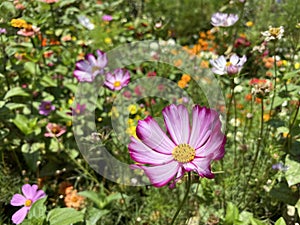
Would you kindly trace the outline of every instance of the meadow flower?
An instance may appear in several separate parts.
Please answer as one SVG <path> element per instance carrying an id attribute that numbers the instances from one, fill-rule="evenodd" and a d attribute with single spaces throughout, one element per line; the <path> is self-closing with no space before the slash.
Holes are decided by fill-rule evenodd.
<path id="1" fill-rule="evenodd" d="M 112 20 L 114 18 L 110 15 L 103 15 L 102 18 L 103 21 L 107 21 L 108 22 Z"/>
<path id="2" fill-rule="evenodd" d="M 268 96 L 271 91 L 272 87 L 272 84 L 270 80 L 254 78 L 250 80 L 249 84 L 253 87 L 252 90 L 252 94 L 256 95 L 259 98 L 263 98 L 267 96 Z"/>
<path id="3" fill-rule="evenodd" d="M 103 52 L 99 50 L 96 51 L 97 56 L 96 57 L 92 54 L 87 54 L 85 58 L 85 60 L 81 60 L 76 63 L 76 68 L 74 71 L 74 75 L 76 79 L 80 82 L 92 82 L 98 74 L 103 74 L 104 70 L 104 68 L 107 64 L 107 58 L 106 53 Z"/>
<path id="4" fill-rule="evenodd" d="M 235 54 L 233 54 L 229 59 L 229 61 L 227 61 L 223 55 L 218 58 L 214 60 L 210 60 L 210 64 L 213 66 L 212 71 L 214 73 L 220 75 L 229 74 L 231 75 L 239 73 L 241 71 L 242 67 L 247 60 L 246 56 L 245 55 L 242 57 L 241 58 L 239 57 Z"/>
<path id="5" fill-rule="evenodd" d="M 44 134 L 45 137 L 58 137 L 65 133 L 66 131 L 66 127 L 64 126 L 59 125 L 55 123 L 48 123 L 46 127 L 47 133 Z"/>
<path id="6" fill-rule="evenodd" d="M 27 24 L 27 26 L 17 32 L 18 35 L 26 36 L 27 37 L 31 37 L 38 33 L 39 33 L 40 30 L 41 29 L 33 25 Z"/>
<path id="7" fill-rule="evenodd" d="M 77 190 L 72 188 L 74 187 L 72 186 L 65 188 L 65 195 L 66 195 L 64 199 L 65 205 L 69 208 L 73 208 L 77 210 L 81 209 L 84 205 L 85 201 L 85 199 L 84 197 L 77 194 Z"/>
<path id="8" fill-rule="evenodd" d="M 110 90 L 115 91 L 121 90 L 123 87 L 127 86 L 130 80 L 130 74 L 128 70 L 126 70 L 118 68 L 119 69 L 114 70 L 114 72 L 112 73 L 108 72 L 106 75 L 106 79 L 104 83 L 104 85 L 110 89 Z"/>
<path id="9" fill-rule="evenodd" d="M 85 110 L 86 109 L 86 105 L 85 104 L 81 104 L 77 103 L 75 108 L 72 107 L 70 108 L 71 112 L 66 113 L 69 115 L 78 115 L 82 114 Z"/>
<path id="10" fill-rule="evenodd" d="M 272 165 L 272 169 L 282 171 L 287 171 L 288 170 L 288 166 L 286 166 L 282 163 L 280 162 Z"/>
<path id="11" fill-rule="evenodd" d="M 17 19 L 12 19 L 10 23 L 11 25 L 12 26 L 18 28 L 22 28 L 27 26 L 27 22 L 24 20 L 19 18 Z"/>
<path id="12" fill-rule="evenodd" d="M 4 28 L 0 28 L 0 34 L 6 34 L 7 32 L 8 31 Z"/>
<path id="13" fill-rule="evenodd" d="M 231 26 L 236 23 L 239 18 L 238 15 L 234 14 L 230 14 L 217 12 L 218 13 L 214 13 L 211 18 L 211 23 L 212 25 L 217 27 L 219 26 L 223 27 L 227 27 Z"/>
<path id="14" fill-rule="evenodd" d="M 95 27 L 96 26 L 92 23 L 91 23 L 89 18 L 83 15 L 79 15 L 77 18 L 79 22 L 81 25 L 89 30 L 93 30 Z"/>
<path id="15" fill-rule="evenodd" d="M 214 174 L 212 173 L 210 164 L 214 160 L 218 160 L 223 157 L 225 152 L 224 147 L 226 141 L 226 137 L 221 131 L 221 124 L 218 113 L 214 110 L 197 105 L 193 107 L 191 125 L 187 108 L 183 105 L 176 105 L 172 104 L 163 109 L 163 115 L 166 128 L 170 136 L 165 133 L 154 119 L 150 116 L 143 120 L 139 120 L 137 125 L 136 132 L 138 139 L 131 137 L 131 141 L 128 147 L 131 158 L 139 164 L 130 165 L 132 169 L 142 169 L 149 178 L 152 184 L 156 187 L 161 187 L 173 180 L 170 187 L 174 187 L 177 181 L 183 176 L 185 172 L 193 171 L 202 177 L 213 178 Z"/>
<path id="16" fill-rule="evenodd" d="M 18 224 L 22 223 L 29 211 L 33 203 L 42 198 L 46 197 L 46 195 L 43 190 L 38 190 L 38 187 L 39 186 L 35 185 L 26 184 L 22 186 L 22 191 L 23 195 L 19 194 L 17 194 L 13 195 L 12 200 L 11 198 L 10 204 L 14 206 L 23 206 L 23 207 L 13 214 L 12 219 L 13 223 Z"/>
<path id="17" fill-rule="evenodd" d="M 284 30 L 283 26 L 277 27 L 275 27 L 269 26 L 269 29 L 266 31 L 260 33 L 264 36 L 265 36 L 265 41 L 267 42 L 271 40 L 281 39 L 283 36 Z"/>
<path id="18" fill-rule="evenodd" d="M 39 114 L 47 116 L 53 111 L 55 110 L 55 106 L 51 104 L 51 101 L 42 101 L 40 105 L 39 106 Z"/>

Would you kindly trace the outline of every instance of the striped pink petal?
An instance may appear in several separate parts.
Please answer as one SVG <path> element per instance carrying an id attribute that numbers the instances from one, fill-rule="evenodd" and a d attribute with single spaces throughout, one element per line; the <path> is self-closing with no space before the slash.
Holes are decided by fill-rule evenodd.
<path id="1" fill-rule="evenodd" d="M 13 223 L 18 224 L 22 223 L 26 216 L 28 212 L 28 209 L 26 207 L 22 207 L 22 208 L 18 210 L 18 211 L 13 214 L 12 219 Z"/>
<path id="2" fill-rule="evenodd" d="M 11 198 L 10 204 L 14 206 L 21 206 L 25 204 L 26 199 L 23 195 L 19 194 L 15 194 L 14 196 L 13 194 L 12 200 Z"/>

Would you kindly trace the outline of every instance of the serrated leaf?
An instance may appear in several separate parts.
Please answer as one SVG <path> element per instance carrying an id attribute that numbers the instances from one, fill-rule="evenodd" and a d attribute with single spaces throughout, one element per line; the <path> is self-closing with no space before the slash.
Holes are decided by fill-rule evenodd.
<path id="1" fill-rule="evenodd" d="M 4 100 L 5 100 L 11 97 L 16 96 L 23 96 L 25 97 L 30 96 L 29 93 L 28 93 L 23 89 L 20 87 L 16 87 L 11 89 L 6 93 L 5 97 L 4 95 Z"/>
<path id="2" fill-rule="evenodd" d="M 83 213 L 72 208 L 55 208 L 50 211 L 47 216 L 47 221 L 49 221 L 50 225 L 68 225 L 73 224 L 78 222 L 83 221 L 84 215 Z"/>
<path id="3" fill-rule="evenodd" d="M 291 159 L 290 155 L 287 155 L 285 162 L 286 166 L 288 166 L 288 168 L 285 175 L 287 180 L 288 184 L 289 187 L 296 184 L 300 183 L 300 172 L 299 174 L 300 168 L 300 163 Z"/>

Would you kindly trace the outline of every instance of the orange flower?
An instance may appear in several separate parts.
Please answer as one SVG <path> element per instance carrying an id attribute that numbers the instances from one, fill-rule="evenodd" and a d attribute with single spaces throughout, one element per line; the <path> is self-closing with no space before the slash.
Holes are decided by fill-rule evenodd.
<path id="1" fill-rule="evenodd" d="M 183 74 L 181 78 L 181 80 L 185 81 L 187 84 L 191 79 L 191 78 L 189 74 Z"/>
<path id="2" fill-rule="evenodd" d="M 209 68 L 209 61 L 205 60 L 204 60 L 202 62 L 201 60 L 200 67 L 203 68 Z"/>
<path id="3" fill-rule="evenodd" d="M 174 66 L 179 67 L 182 65 L 182 60 L 180 59 L 178 59 L 174 61 Z"/>
<path id="4" fill-rule="evenodd" d="M 270 120 L 270 115 L 268 114 L 264 114 L 263 117 L 264 122 L 266 122 Z"/>
<path id="5" fill-rule="evenodd" d="M 187 86 L 187 82 L 183 81 L 185 80 L 181 80 L 179 81 L 178 82 L 178 86 L 181 88 L 185 88 Z"/>
<path id="6" fill-rule="evenodd" d="M 82 208 L 83 208 L 84 204 L 85 198 L 77 194 L 77 189 L 73 190 L 73 186 L 72 186 L 65 188 L 65 195 L 66 195 L 64 199 L 65 205 L 70 208 L 74 208 L 74 209 L 78 210 Z"/>
<path id="7" fill-rule="evenodd" d="M 253 94 L 249 93 L 245 96 L 245 100 L 247 101 L 251 101 L 252 99 L 252 95 Z"/>

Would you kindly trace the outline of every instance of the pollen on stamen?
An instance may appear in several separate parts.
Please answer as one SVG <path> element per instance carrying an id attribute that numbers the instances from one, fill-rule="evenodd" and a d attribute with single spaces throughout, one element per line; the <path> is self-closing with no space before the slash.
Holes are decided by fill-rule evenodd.
<path id="1" fill-rule="evenodd" d="M 177 161 L 182 163 L 186 163 L 192 161 L 194 159 L 195 155 L 195 149 L 193 148 L 188 144 L 180 144 L 174 148 L 172 152 L 173 158 Z"/>

